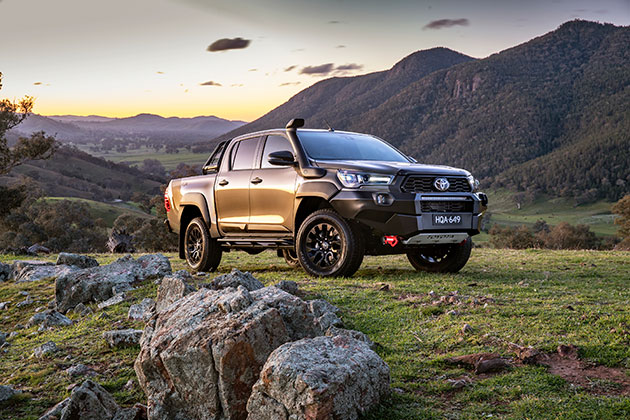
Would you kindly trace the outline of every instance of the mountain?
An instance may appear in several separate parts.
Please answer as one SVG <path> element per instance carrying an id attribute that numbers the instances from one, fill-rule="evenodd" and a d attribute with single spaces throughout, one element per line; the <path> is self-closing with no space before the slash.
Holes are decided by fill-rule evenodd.
<path id="1" fill-rule="evenodd" d="M 22 177 L 29 179 L 40 187 L 46 196 L 55 197 L 76 197 L 99 201 L 110 201 L 116 199 L 129 200 L 134 191 L 155 196 L 160 193 L 159 187 L 164 182 L 160 179 L 152 177 L 134 168 L 95 157 L 71 147 L 63 146 L 55 153 L 51 159 L 28 162 L 13 169 L 9 176 L 0 177 L 0 184 L 7 185 L 15 183 L 22 183 Z"/>
<path id="2" fill-rule="evenodd" d="M 91 116 L 85 117 L 69 115 L 49 117 L 33 114 L 13 130 L 19 134 L 29 134 L 36 131 L 44 131 L 49 134 L 55 134 L 60 141 L 70 141 L 78 143 L 87 143 L 97 141 L 103 138 L 146 138 L 165 143 L 175 142 L 180 143 L 188 143 L 210 139 L 237 128 L 246 123 L 242 121 L 233 121 L 211 116 L 202 116 L 191 118 L 183 118 L 173 117 L 167 118 L 151 114 L 141 114 L 126 118 L 110 118 L 98 116 Z"/>
<path id="3" fill-rule="evenodd" d="M 404 59 L 388 71 L 362 76 L 324 80 L 299 93 L 284 104 L 257 120 L 218 138 L 225 139 L 244 132 L 284 126 L 290 118 L 304 117 L 310 127 L 325 127 L 324 117 L 333 128 L 376 134 L 422 162 L 465 167 L 482 179 L 483 185 L 574 197 L 580 200 L 607 198 L 613 200 L 630 191 L 630 28 L 584 21 L 571 21 L 542 36 L 484 59 L 474 60 L 449 50 L 439 49 L 418 52 Z M 435 65 L 406 72 L 403 63 L 414 67 L 431 60 Z M 388 85 L 383 82 L 400 72 L 407 75 L 397 83 Z M 436 54 L 453 58 L 442 61 Z"/>

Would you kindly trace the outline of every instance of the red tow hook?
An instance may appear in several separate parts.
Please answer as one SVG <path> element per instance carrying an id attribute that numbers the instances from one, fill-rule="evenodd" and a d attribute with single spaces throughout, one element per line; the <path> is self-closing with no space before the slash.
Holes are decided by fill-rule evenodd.
<path id="1" fill-rule="evenodd" d="M 392 248 L 396 246 L 399 242 L 399 237 L 395 235 L 387 235 L 383 237 L 383 243 L 386 245 L 390 245 Z"/>

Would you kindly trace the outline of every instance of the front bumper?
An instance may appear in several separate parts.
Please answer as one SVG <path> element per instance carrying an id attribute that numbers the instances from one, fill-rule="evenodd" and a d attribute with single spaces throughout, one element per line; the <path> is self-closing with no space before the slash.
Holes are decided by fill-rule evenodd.
<path id="1" fill-rule="evenodd" d="M 484 212 L 487 205 L 487 196 L 482 193 L 407 193 L 396 191 L 392 188 L 385 190 L 376 187 L 370 188 L 365 187 L 355 190 L 343 189 L 329 201 L 336 211 L 346 218 L 358 221 L 372 228 L 383 235 L 396 235 L 407 239 L 420 233 L 439 232 L 464 232 L 471 236 L 479 233 Z M 456 203 L 459 209 L 464 207 L 467 211 L 422 211 L 430 203 Z M 434 223 L 434 215 L 460 216 L 460 222 L 456 225 L 442 225 Z M 384 195 L 386 199 L 378 198 L 379 194 Z"/>

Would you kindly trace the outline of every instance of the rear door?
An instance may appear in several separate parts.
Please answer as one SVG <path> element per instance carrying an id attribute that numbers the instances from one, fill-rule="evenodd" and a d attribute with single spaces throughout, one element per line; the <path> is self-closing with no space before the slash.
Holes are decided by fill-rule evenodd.
<path id="1" fill-rule="evenodd" d="M 228 234 L 246 233 L 250 215 L 250 197 L 249 186 L 260 137 L 254 137 L 236 142 L 231 146 L 224 158 L 216 180 L 215 193 L 215 201 L 219 231 Z"/>
<path id="2" fill-rule="evenodd" d="M 293 166 L 283 166 L 271 165 L 268 161 L 268 155 L 273 152 L 287 150 L 295 153 L 288 139 L 278 133 L 263 138 L 262 152 L 250 179 L 250 218 L 249 231 L 254 232 L 266 233 L 279 232 L 289 232 L 293 230 L 293 218 L 297 173 Z"/>

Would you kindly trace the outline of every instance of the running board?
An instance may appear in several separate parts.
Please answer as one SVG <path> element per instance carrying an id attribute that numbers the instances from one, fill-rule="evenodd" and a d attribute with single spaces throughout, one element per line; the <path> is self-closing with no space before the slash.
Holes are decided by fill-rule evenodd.
<path id="1" fill-rule="evenodd" d="M 256 238 L 252 237 L 225 237 L 217 240 L 221 245 L 236 248 L 294 248 L 294 243 L 293 239 L 285 238 L 270 238 L 260 237 Z"/>
<path id="2" fill-rule="evenodd" d="M 467 233 L 422 233 L 414 236 L 408 239 L 403 241 L 403 244 L 408 245 L 419 245 L 442 244 L 447 244 L 460 243 L 467 239 L 468 235 Z"/>

